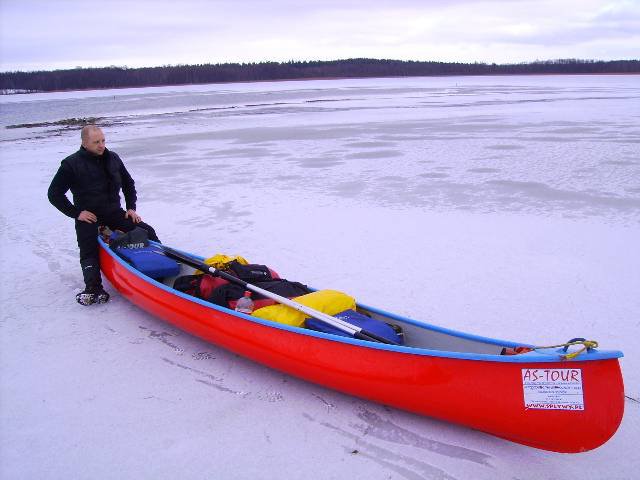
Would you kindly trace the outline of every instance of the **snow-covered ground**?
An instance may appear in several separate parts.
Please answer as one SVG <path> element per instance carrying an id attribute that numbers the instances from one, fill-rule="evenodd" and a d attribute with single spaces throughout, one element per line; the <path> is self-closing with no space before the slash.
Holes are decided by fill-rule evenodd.
<path id="1" fill-rule="evenodd" d="M 529 76 L 343 80 L 212 85 L 4 96 L 0 98 L 1 264 L 0 478 L 301 479 L 632 479 L 640 469 L 640 360 L 640 84 L 638 76 Z M 353 398 L 279 373 L 199 340 L 139 310 L 114 292 L 110 303 L 85 309 L 73 300 L 82 285 L 72 221 L 56 211 L 46 200 L 46 189 L 61 159 L 79 147 L 79 131 L 60 120 L 99 116 L 110 148 L 121 154 L 138 184 L 139 212 L 167 244 L 205 255 L 230 253 L 272 266 L 285 277 L 318 287 L 344 290 L 364 303 L 454 329 L 545 346 L 583 336 L 626 353 L 621 361 L 626 387 L 625 417 L 615 437 L 595 451 L 574 455 L 555 454 L 517 445 L 482 433 Z"/>

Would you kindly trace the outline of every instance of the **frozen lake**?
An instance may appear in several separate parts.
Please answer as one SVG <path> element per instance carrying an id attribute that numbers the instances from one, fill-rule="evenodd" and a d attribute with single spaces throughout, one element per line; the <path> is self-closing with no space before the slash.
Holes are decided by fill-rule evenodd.
<path id="1" fill-rule="evenodd" d="M 109 138 L 134 166 L 145 163 L 138 175 L 169 172 L 173 189 L 170 193 L 179 197 L 194 168 L 206 165 L 227 183 L 237 177 L 236 169 L 242 170 L 245 181 L 258 188 L 312 191 L 322 195 L 356 198 L 367 204 L 468 210 L 482 212 L 528 212 L 577 217 L 599 216 L 637 221 L 640 199 L 638 154 L 640 134 L 640 83 L 637 76 L 537 76 L 529 77 L 470 77 L 284 82 L 171 87 L 10 96 L 2 99 L 2 126 L 52 122 L 77 117 L 98 117 L 109 126 Z M 2 129 L 2 140 L 52 135 L 55 125 L 39 129 Z M 147 195 L 167 194 L 160 189 L 146 188 Z M 65 137 L 66 128 L 55 132 Z"/>
<path id="2" fill-rule="evenodd" d="M 11 478 L 253 478 L 481 479 L 632 478 L 640 467 L 634 446 L 640 434 L 640 363 L 637 359 L 640 301 L 640 76 L 525 76 L 367 79 L 206 85 L 0 96 L 1 265 L 3 277 L 1 339 L 0 476 Z M 267 369 L 190 336 L 140 311 L 114 293 L 110 303 L 87 310 L 72 299 L 82 286 L 72 222 L 49 205 L 45 191 L 61 159 L 79 148 L 79 131 L 68 119 L 90 117 L 103 126 L 109 148 L 119 153 L 137 182 L 139 214 L 155 227 L 164 243 L 208 256 L 217 253 L 240 254 L 257 263 L 269 264 L 286 277 L 318 287 L 342 289 L 365 303 L 458 330 L 542 345 L 584 336 L 599 341 L 604 349 L 621 349 L 627 399 L 622 427 L 613 439 L 596 451 L 570 456 L 537 451 L 482 434 L 339 394 Z"/>

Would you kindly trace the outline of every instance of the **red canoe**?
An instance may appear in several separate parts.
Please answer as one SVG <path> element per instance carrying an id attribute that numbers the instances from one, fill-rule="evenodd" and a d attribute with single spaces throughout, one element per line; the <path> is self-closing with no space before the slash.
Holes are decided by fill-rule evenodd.
<path id="1" fill-rule="evenodd" d="M 375 318 L 401 326 L 404 332 L 405 346 L 388 345 L 323 333 L 276 323 L 239 313 L 182 293 L 170 287 L 173 279 L 167 279 L 162 283 L 143 274 L 126 263 L 101 240 L 100 258 L 102 271 L 113 286 L 125 297 L 144 310 L 200 338 L 273 368 L 321 385 L 380 403 L 473 428 L 511 441 L 545 450 L 568 453 L 582 452 L 597 448 L 613 436 L 622 420 L 624 405 L 624 388 L 619 362 L 623 352 L 590 349 L 569 360 L 564 358 L 562 349 L 539 349 L 519 355 L 500 355 L 503 347 L 513 348 L 523 344 L 470 335 L 428 324 L 363 305 L 358 305 L 358 310 Z M 182 264 L 182 275 L 194 270 Z"/>

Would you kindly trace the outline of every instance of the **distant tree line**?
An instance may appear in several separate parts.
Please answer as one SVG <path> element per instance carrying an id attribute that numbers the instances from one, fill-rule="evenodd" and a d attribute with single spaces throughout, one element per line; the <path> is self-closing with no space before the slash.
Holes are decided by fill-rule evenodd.
<path id="1" fill-rule="evenodd" d="M 418 76 L 481 75 L 526 74 L 617 74 L 640 73 L 640 60 L 597 61 L 593 60 L 564 59 L 512 64 L 460 63 L 366 59 L 349 59 L 330 61 L 305 61 L 184 65 L 136 68 L 118 67 L 90 68 L 79 68 L 63 70 L 24 72 L 0 72 L 0 89 L 1 93 L 30 92 L 88 89 L 115 88 L 230 82 L 324 78 L 397 77 Z"/>

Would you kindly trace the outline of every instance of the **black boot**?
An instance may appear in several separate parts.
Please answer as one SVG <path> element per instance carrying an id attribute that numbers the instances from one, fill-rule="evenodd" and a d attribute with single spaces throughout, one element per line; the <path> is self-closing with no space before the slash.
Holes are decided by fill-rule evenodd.
<path id="1" fill-rule="evenodd" d="M 88 258 L 86 259 L 82 259 L 80 262 L 82 270 L 84 281 L 87 288 L 101 286 L 102 284 L 100 269 L 99 260 L 98 258 Z"/>
<path id="2" fill-rule="evenodd" d="M 95 258 L 85 259 L 80 261 L 86 287 L 84 291 L 76 295 L 76 300 L 82 305 L 88 306 L 94 303 L 106 303 L 109 299 L 109 294 L 103 290 L 99 265 L 99 260 Z"/>
<path id="3" fill-rule="evenodd" d="M 84 306 L 88 306 L 96 303 L 100 304 L 105 303 L 109 301 L 110 295 L 104 290 L 102 286 L 96 287 L 87 287 L 84 291 L 77 294 L 76 299 L 78 303 Z"/>

